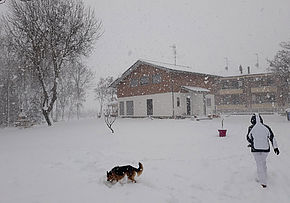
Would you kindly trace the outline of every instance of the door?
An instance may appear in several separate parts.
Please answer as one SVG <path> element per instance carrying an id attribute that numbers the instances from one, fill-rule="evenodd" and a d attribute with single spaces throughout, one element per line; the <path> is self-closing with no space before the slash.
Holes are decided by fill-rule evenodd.
<path id="1" fill-rule="evenodd" d="M 147 116 L 153 115 L 153 103 L 152 99 L 147 99 Z"/>
<path id="2" fill-rule="evenodd" d="M 187 115 L 191 115 L 191 103 L 190 98 L 186 98 L 187 114 Z"/>
<path id="3" fill-rule="evenodd" d="M 126 101 L 126 105 L 127 115 L 133 116 L 134 114 L 134 105 L 133 101 Z"/>

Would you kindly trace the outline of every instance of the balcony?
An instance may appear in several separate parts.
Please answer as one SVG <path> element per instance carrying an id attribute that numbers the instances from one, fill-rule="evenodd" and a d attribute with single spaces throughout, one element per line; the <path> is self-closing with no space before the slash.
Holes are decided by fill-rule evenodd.
<path id="1" fill-rule="evenodd" d="M 265 86 L 263 87 L 259 87 L 251 88 L 251 92 L 254 93 L 262 93 L 266 92 L 264 93 L 269 92 L 277 92 L 277 87 Z"/>
<path id="2" fill-rule="evenodd" d="M 217 105 L 217 110 L 240 110 L 242 111 L 247 109 L 246 106 L 247 105 L 241 104 L 230 104 L 228 105 Z"/>

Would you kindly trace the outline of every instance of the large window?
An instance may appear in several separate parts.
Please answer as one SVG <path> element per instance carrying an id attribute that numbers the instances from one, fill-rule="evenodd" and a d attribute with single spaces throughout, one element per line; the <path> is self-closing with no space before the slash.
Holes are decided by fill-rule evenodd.
<path id="1" fill-rule="evenodd" d="M 152 82 L 153 84 L 157 84 L 161 82 L 161 75 L 160 74 L 156 74 L 152 76 Z"/>
<path id="2" fill-rule="evenodd" d="M 124 115 L 124 102 L 123 101 L 119 103 L 119 109 L 120 115 Z"/>
<path id="3" fill-rule="evenodd" d="M 133 101 L 126 101 L 126 115 L 134 115 L 134 108 Z"/>
<path id="4" fill-rule="evenodd" d="M 149 76 L 147 75 L 143 75 L 140 79 L 140 85 L 145 85 L 149 84 Z"/>

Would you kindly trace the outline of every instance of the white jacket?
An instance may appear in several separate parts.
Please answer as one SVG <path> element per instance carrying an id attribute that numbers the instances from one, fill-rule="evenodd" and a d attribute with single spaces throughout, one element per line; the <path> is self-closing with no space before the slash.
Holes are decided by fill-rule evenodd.
<path id="1" fill-rule="evenodd" d="M 257 114 L 255 114 L 255 119 L 253 119 L 257 122 L 255 123 L 251 126 L 249 128 L 247 136 L 247 140 L 250 142 L 251 146 L 251 151 L 254 152 L 269 152 L 270 150 L 269 140 L 270 140 L 274 149 L 277 148 L 278 148 L 277 143 L 274 137 L 274 135 L 270 127 L 262 123 L 261 117 Z"/>

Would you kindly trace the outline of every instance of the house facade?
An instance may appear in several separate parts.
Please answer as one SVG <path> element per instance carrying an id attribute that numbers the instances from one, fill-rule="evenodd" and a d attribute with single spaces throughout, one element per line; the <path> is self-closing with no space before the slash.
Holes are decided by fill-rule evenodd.
<path id="1" fill-rule="evenodd" d="M 215 96 L 216 100 L 216 107 L 218 112 L 280 112 L 289 106 L 289 99 L 285 104 L 285 99 L 281 98 L 282 93 L 281 91 L 286 88 L 280 88 L 280 82 L 278 78 L 272 73 L 265 73 L 261 74 L 252 74 L 236 76 L 224 77 L 220 78 L 218 85 L 218 90 Z"/>
<path id="2" fill-rule="evenodd" d="M 173 66 L 170 64 L 161 64 L 148 62 L 139 60 L 126 71 L 122 75 L 120 78 L 113 82 L 111 86 L 117 88 L 118 106 L 118 115 L 121 117 L 144 117 L 148 116 L 159 117 L 175 117 L 198 116 L 202 116 L 215 113 L 215 101 L 214 94 L 216 91 L 216 84 L 220 76 L 191 72 L 188 67 L 180 66 Z"/>

